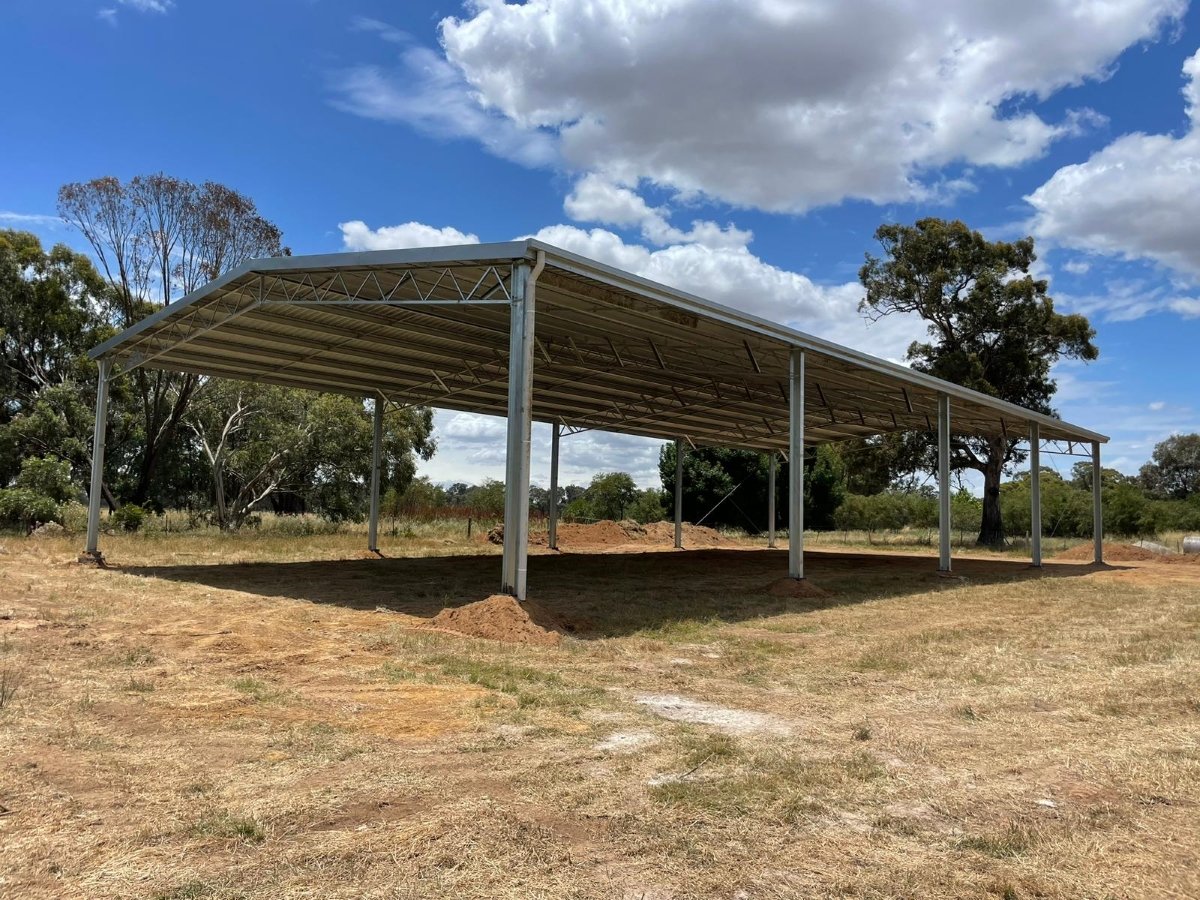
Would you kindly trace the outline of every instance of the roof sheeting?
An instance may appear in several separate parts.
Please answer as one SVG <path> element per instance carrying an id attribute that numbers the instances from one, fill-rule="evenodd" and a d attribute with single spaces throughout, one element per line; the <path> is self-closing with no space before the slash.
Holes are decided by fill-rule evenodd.
<path id="1" fill-rule="evenodd" d="M 806 350 L 806 440 L 815 443 L 902 430 L 934 430 L 939 392 L 951 396 L 954 433 L 1022 437 L 1036 420 L 1046 440 L 1107 441 L 1105 436 L 650 281 L 531 239 L 519 242 L 254 260 L 161 310 L 91 352 L 150 367 L 388 399 L 464 411 L 506 416 L 511 274 L 515 265 L 546 255 L 536 290 L 533 419 L 659 438 L 685 437 L 697 444 L 780 450 L 787 447 L 789 351 L 796 346 Z"/>

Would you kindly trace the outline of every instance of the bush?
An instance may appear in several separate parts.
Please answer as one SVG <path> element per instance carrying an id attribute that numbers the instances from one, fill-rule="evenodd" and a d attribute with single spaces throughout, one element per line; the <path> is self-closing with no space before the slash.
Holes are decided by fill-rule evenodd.
<path id="1" fill-rule="evenodd" d="M 111 527 L 130 532 L 136 532 L 143 526 L 147 513 L 143 508 L 135 504 L 125 504 L 113 512 L 110 518 Z"/>
<path id="2" fill-rule="evenodd" d="M 75 497 L 76 491 L 70 480 L 70 466 L 69 462 L 51 457 L 36 458 L 30 457 L 23 460 L 16 481 L 16 487 L 28 490 L 55 503 L 60 504 Z"/>
<path id="3" fill-rule="evenodd" d="M 24 487 L 15 487 L 0 490 L 0 526 L 20 529 L 28 533 L 32 531 L 39 525 L 51 522 L 61 522 L 61 506 L 51 498 Z"/>

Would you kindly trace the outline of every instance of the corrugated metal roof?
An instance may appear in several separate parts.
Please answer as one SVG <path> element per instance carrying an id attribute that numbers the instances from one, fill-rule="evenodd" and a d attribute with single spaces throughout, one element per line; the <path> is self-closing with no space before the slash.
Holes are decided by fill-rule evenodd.
<path id="1" fill-rule="evenodd" d="M 397 403 L 506 415 L 510 309 L 508 293 L 513 267 L 544 251 L 545 265 L 536 289 L 533 413 L 535 420 L 663 438 L 684 437 L 697 444 L 781 450 L 787 447 L 788 419 L 787 388 L 789 351 L 796 346 L 806 350 L 806 439 L 810 444 L 902 430 L 934 430 L 939 392 L 950 395 L 955 434 L 1027 436 L 1029 422 L 1039 422 L 1043 440 L 1107 441 L 1105 436 L 575 255 L 535 240 L 504 243 L 254 260 L 161 310 L 91 352 L 93 357 L 108 356 L 150 367 L 366 396 L 381 395 Z"/>

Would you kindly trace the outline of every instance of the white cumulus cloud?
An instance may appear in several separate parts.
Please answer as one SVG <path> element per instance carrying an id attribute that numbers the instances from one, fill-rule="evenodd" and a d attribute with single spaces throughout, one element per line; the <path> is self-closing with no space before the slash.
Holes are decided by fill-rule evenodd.
<path id="1" fill-rule="evenodd" d="M 1060 169 L 1044 184 L 1026 198 L 1036 212 L 1031 226 L 1038 237 L 1066 246 L 1127 259 L 1148 259 L 1193 278 L 1200 275 L 1200 147 L 1200 50 L 1188 59 L 1183 67 L 1186 83 L 1183 91 L 1188 119 L 1188 130 L 1182 135 L 1132 133 L 1119 138 L 1083 162 Z M 1169 300 L 1161 305 L 1185 313 L 1195 309 L 1195 300 Z"/>
<path id="2" fill-rule="evenodd" d="M 361 219 L 339 223 L 343 239 L 343 245 L 346 250 L 377 250 L 456 245 L 478 243 L 479 239 L 476 235 L 460 231 L 452 227 L 438 227 L 412 221 L 403 224 L 372 229 Z"/>
<path id="3" fill-rule="evenodd" d="M 799 211 L 853 197 L 876 201 L 943 198 L 971 188 L 969 180 L 940 172 L 946 165 L 1014 166 L 1039 156 L 1057 139 L 1079 133 L 1098 119 L 1090 110 L 1073 110 L 1058 121 L 1045 120 L 1027 107 L 1065 87 L 1106 77 L 1118 55 L 1134 43 L 1153 39 L 1186 9 L 1186 0 L 1125 0 L 1121 2 L 974 0 L 928 0 L 920 4 L 878 0 L 654 0 L 534 0 L 521 4 L 481 0 L 441 23 L 441 53 L 407 47 L 394 67 L 357 66 L 340 73 L 334 84 L 340 106 L 361 115 L 406 122 L 431 133 L 476 139 L 498 156 L 605 176 L 614 185 L 636 185 L 643 179 L 685 196 L 699 195 L 768 210 Z"/>

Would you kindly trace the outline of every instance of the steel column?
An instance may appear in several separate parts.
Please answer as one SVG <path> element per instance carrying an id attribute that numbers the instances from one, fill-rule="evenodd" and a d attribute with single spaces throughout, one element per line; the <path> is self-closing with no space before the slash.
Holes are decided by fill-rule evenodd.
<path id="1" fill-rule="evenodd" d="M 674 545 L 677 550 L 682 548 L 683 467 L 684 444 L 681 438 L 676 438 L 675 443 L 676 458 L 675 475 L 674 533 Z"/>
<path id="2" fill-rule="evenodd" d="M 804 428 L 805 354 L 801 348 L 792 348 L 790 353 L 789 390 L 789 499 L 788 509 L 789 551 L 789 574 L 791 578 L 799 580 L 804 578 L 803 534 L 804 525 L 803 504 L 804 450 Z"/>
<path id="3" fill-rule="evenodd" d="M 939 572 L 951 572 L 951 506 L 950 483 L 950 399 L 948 394 L 938 394 L 938 470 L 939 492 Z"/>
<path id="4" fill-rule="evenodd" d="M 1098 564 L 1103 562 L 1103 526 L 1102 503 L 1102 473 L 1100 451 L 1100 444 L 1097 440 L 1092 445 L 1093 513 L 1094 547 L 1094 562 Z"/>
<path id="5" fill-rule="evenodd" d="M 772 451 L 769 455 L 768 482 L 768 548 L 775 548 L 776 544 L 776 482 L 777 454 Z"/>
<path id="6" fill-rule="evenodd" d="M 104 467 L 108 398 L 108 383 L 111 371 L 111 359 L 103 358 L 98 361 L 98 376 L 93 438 L 91 478 L 88 499 L 87 541 L 86 553 L 99 557 L 98 541 Z"/>
<path id="7" fill-rule="evenodd" d="M 386 402 L 377 396 L 373 401 L 373 438 L 371 471 L 368 549 L 372 552 L 378 552 L 378 523 L 379 519 L 382 458 L 383 421 Z"/>
<path id="8" fill-rule="evenodd" d="M 550 549 L 558 549 L 557 536 L 557 525 L 558 519 L 557 498 L 559 471 L 559 464 L 561 425 L 555 421 L 552 425 L 551 460 L 549 492 L 548 527 L 548 545 Z"/>
<path id="9" fill-rule="evenodd" d="M 1042 547 L 1041 543 L 1042 533 L 1041 506 L 1040 461 L 1040 425 L 1035 422 L 1030 424 L 1031 518 L 1031 556 L 1033 566 L 1038 567 L 1042 566 Z"/>
<path id="10" fill-rule="evenodd" d="M 529 266 L 523 263 L 514 266 L 510 328 L 508 383 L 507 433 L 502 592 L 514 595 L 519 600 L 524 600 L 526 595 L 528 544 L 532 382 L 534 335 L 534 293 Z"/>

